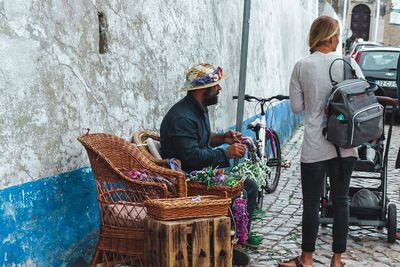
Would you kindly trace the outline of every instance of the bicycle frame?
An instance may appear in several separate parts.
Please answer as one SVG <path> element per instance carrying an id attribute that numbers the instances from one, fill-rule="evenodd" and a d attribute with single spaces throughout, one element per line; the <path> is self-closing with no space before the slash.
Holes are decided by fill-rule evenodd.
<path id="1" fill-rule="evenodd" d="M 279 95 L 268 98 L 260 98 L 248 95 L 245 95 L 245 100 L 251 102 L 257 102 L 261 107 L 261 118 L 257 118 L 248 125 L 247 128 L 255 133 L 256 136 L 253 140 L 256 147 L 249 157 L 254 163 L 260 163 L 268 168 L 265 174 L 265 184 L 263 188 L 267 193 L 271 193 L 275 191 L 279 182 L 281 165 L 281 149 L 278 134 L 271 128 L 267 127 L 267 122 L 265 105 L 274 99 L 281 100 L 288 99 L 288 96 Z M 262 192 L 259 196 L 259 202 L 263 195 Z M 236 99 L 239 97 L 235 96 L 232 98 Z M 267 143 L 268 139 L 270 143 Z"/>
<path id="2" fill-rule="evenodd" d="M 261 141 L 261 146 L 257 142 L 257 147 L 261 162 L 262 161 L 264 161 L 267 155 L 265 155 L 266 137 L 266 133 L 271 143 L 271 144 L 273 156 L 276 157 L 276 152 L 274 146 L 274 142 L 272 129 L 267 127 L 266 124 L 266 117 L 265 106 L 264 108 L 265 103 L 261 101 L 261 119 L 258 118 L 251 123 L 250 124 L 253 128 L 254 129 L 250 129 L 255 132 L 257 141 Z"/>

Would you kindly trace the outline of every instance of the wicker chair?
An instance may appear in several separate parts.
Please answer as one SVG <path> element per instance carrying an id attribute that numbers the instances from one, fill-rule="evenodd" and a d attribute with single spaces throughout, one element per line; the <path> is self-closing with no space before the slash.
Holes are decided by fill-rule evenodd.
<path id="1" fill-rule="evenodd" d="M 183 174 L 159 166 L 145 157 L 138 149 L 128 142 L 116 136 L 109 134 L 100 133 L 84 135 L 78 138 L 86 150 L 88 155 L 95 179 L 98 203 L 100 211 L 100 234 L 95 253 L 90 266 L 95 266 L 99 263 L 104 263 L 106 267 L 118 264 L 133 266 L 144 266 L 144 222 L 147 212 L 143 202 L 150 199 L 177 197 L 185 197 L 187 193 L 185 178 Z M 155 176 L 161 176 L 165 180 L 156 180 L 145 182 L 132 180 L 126 174 L 127 170 L 145 170 Z"/>
<path id="2" fill-rule="evenodd" d="M 213 195 L 223 197 L 227 197 L 234 198 L 240 195 L 243 187 L 243 183 L 244 182 L 240 181 L 237 186 L 231 187 L 225 187 L 219 186 L 207 187 L 204 185 L 197 182 L 187 182 L 187 196 L 208 195 Z M 146 141 L 149 137 L 159 142 L 160 138 L 158 133 L 147 131 L 138 131 L 133 134 L 132 138 L 132 142 L 137 145 L 138 149 L 150 160 L 162 166 L 168 166 L 166 159 L 159 160 L 154 157 L 149 150 Z"/>
<path id="3" fill-rule="evenodd" d="M 146 131 L 138 131 L 133 134 L 132 139 L 132 143 L 134 143 L 141 152 L 149 159 L 160 164 L 164 164 L 168 161 L 164 159 L 159 160 L 154 156 L 153 156 L 150 151 L 146 140 L 150 138 L 156 141 L 160 141 L 160 137 L 158 133 L 154 132 Z"/>

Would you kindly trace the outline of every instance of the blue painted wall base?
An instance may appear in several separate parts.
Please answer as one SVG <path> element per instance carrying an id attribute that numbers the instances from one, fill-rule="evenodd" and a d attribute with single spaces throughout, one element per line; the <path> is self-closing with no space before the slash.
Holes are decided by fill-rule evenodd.
<path id="1" fill-rule="evenodd" d="M 71 172 L 0 190 L 0 266 L 7 266 L 21 265 L 26 266 L 87 266 L 91 259 L 98 239 L 99 217 L 94 179 L 90 168 L 82 168 Z M 268 126 L 272 126 L 278 133 L 282 144 L 288 140 L 302 119 L 302 115 L 293 114 L 290 110 L 288 101 L 283 101 L 268 110 Z M 244 127 L 256 118 L 254 117 L 244 121 Z M 253 133 L 245 129 L 244 135 L 250 135 Z"/>
<path id="2" fill-rule="evenodd" d="M 0 240 L 1 244 L 0 255 L 0 265 L 5 266 L 23 265 L 28 267 L 31 263 L 37 266 L 72 266 L 79 262 L 90 262 L 97 241 L 99 221 L 99 213 L 96 198 L 96 191 L 92 173 L 90 167 L 81 169 L 17 186 L 11 187 L 0 191 Z"/>

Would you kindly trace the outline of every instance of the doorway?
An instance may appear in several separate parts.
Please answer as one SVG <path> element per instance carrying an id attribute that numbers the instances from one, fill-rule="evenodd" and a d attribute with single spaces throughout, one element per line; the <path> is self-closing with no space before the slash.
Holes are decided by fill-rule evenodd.
<path id="1" fill-rule="evenodd" d="M 363 4 L 359 4 L 354 7 L 352 11 L 351 20 L 351 27 L 350 27 L 353 33 L 355 34 L 356 38 L 361 38 L 365 41 L 369 40 L 370 25 L 371 15 L 371 11 L 368 6 L 367 6 Z"/>

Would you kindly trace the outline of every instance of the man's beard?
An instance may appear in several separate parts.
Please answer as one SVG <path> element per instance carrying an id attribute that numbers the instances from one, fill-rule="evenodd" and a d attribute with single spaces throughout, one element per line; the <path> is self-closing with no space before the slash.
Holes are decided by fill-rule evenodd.
<path id="1" fill-rule="evenodd" d="M 204 104 L 205 106 L 209 106 L 214 105 L 218 103 L 218 93 L 214 94 L 209 91 L 206 91 L 204 95 Z"/>

